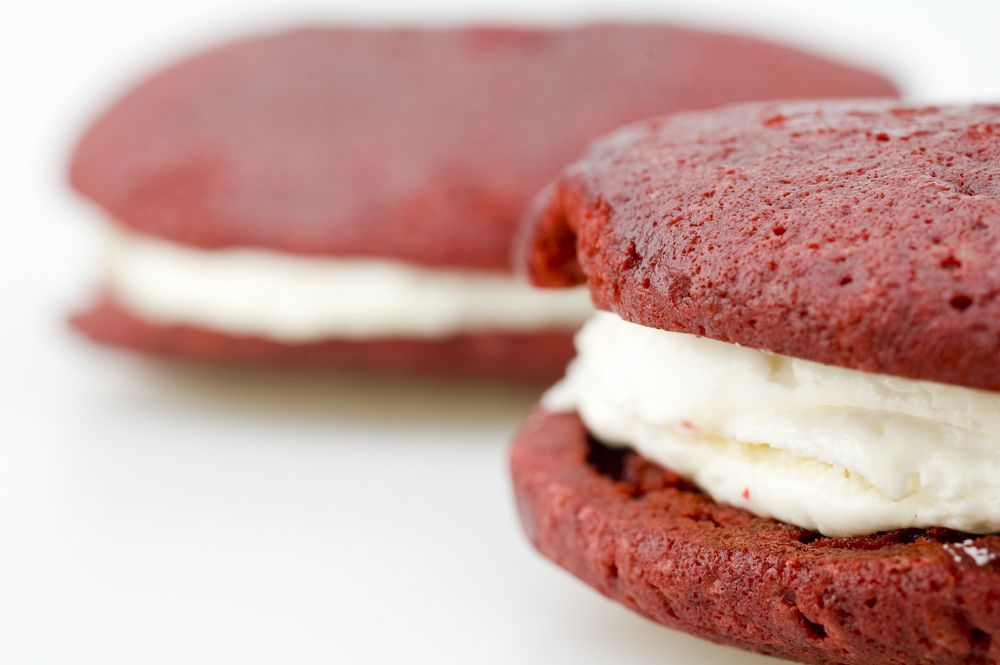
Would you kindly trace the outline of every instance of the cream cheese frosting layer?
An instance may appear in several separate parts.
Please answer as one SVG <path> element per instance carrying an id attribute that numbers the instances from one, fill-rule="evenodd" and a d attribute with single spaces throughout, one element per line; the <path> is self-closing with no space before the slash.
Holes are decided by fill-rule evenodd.
<path id="1" fill-rule="evenodd" d="M 116 229 L 107 253 L 107 282 L 113 299 L 132 313 L 154 323 L 188 325 L 233 334 L 256 335 L 288 343 L 305 342 L 331 338 L 438 337 L 480 330 L 523 332 L 545 329 L 573 329 L 587 319 L 593 311 L 585 288 L 569 292 L 535 289 L 507 274 L 435 269 L 384 259 L 307 257 L 257 249 L 202 250 Z"/>
<path id="2" fill-rule="evenodd" d="M 1000 393 L 871 373 L 820 364 L 694 336 L 642 327 L 601 311 L 576 336 L 578 354 L 564 380 L 547 394 L 542 405 L 551 410 L 576 410 L 593 435 L 611 445 L 629 446 L 645 456 L 689 478 L 716 500 L 831 536 L 852 536 L 899 528 L 939 526 L 976 533 L 1000 531 Z"/>

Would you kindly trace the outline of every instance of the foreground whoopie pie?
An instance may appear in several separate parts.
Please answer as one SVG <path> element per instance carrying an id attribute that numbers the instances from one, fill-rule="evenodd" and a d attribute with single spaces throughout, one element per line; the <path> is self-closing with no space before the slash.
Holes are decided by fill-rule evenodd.
<path id="1" fill-rule="evenodd" d="M 518 434 L 512 453 L 513 482 L 523 526 L 539 550 L 605 594 L 654 620 L 721 643 L 812 663 L 993 663 L 1000 659 L 1000 247 L 1000 106 L 908 108 L 892 102 L 754 103 L 631 124 L 592 145 L 545 194 L 530 221 L 521 258 L 536 284 L 559 287 L 586 282 L 600 312 L 578 333 L 578 358 Z"/>
<path id="2" fill-rule="evenodd" d="M 571 332 L 591 313 L 587 293 L 542 293 L 513 279 L 508 266 L 513 232 L 529 199 L 594 137 L 625 122 L 660 113 L 748 99 L 893 94 L 892 85 L 875 75 L 771 44 L 671 27 L 594 26 L 565 30 L 475 28 L 443 30 L 303 29 L 227 44 L 174 65 L 133 89 L 103 114 L 83 136 L 72 159 L 71 183 L 107 212 L 115 228 L 104 294 L 93 308 L 73 319 L 76 326 L 96 340 L 155 352 L 219 360 L 281 360 L 477 374 L 556 378 L 572 353 Z"/>

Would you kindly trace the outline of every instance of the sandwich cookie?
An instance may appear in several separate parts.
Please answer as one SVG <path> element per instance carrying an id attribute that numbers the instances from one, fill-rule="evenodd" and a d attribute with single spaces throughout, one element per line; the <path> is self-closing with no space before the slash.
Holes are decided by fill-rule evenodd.
<path id="1" fill-rule="evenodd" d="M 223 45 L 169 67 L 131 90 L 95 121 L 75 148 L 70 174 L 73 187 L 104 210 L 114 232 L 108 255 L 104 292 L 93 307 L 73 318 L 75 326 L 97 341 L 166 354 L 213 360 L 268 360 L 535 378 L 556 378 L 572 353 L 570 334 L 591 312 L 587 293 L 535 291 L 510 275 L 509 259 L 515 226 L 531 196 L 593 137 L 625 122 L 672 110 L 706 107 L 740 99 L 890 94 L 894 88 L 881 77 L 774 45 L 670 27 L 594 26 L 568 30 L 470 28 L 447 30 L 299 29 Z"/>
<path id="2" fill-rule="evenodd" d="M 751 104 L 653 119 L 628 126 L 593 144 L 543 195 L 527 225 L 520 261 L 537 284 L 551 287 L 586 283 L 600 312 L 577 335 L 578 357 L 518 435 L 511 455 L 514 485 L 524 529 L 542 552 L 601 591 L 654 620 L 718 642 L 810 663 L 991 663 L 1000 660 L 1000 611 L 1000 352 L 1000 106 L 907 107 L 891 102 L 850 101 Z"/>

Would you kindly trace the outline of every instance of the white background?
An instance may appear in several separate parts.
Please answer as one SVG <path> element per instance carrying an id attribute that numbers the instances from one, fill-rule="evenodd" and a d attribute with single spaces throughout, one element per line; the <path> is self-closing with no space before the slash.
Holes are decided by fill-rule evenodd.
<path id="1" fill-rule="evenodd" d="M 225 35 L 316 19 L 398 23 L 485 20 L 557 22 L 593 18 L 664 18 L 769 36 L 884 69 L 895 76 L 911 99 L 942 101 L 1000 98 L 1000 4 L 989 2 L 804 2 L 800 0 L 739 2 L 428 2 L 288 3 L 236 0 L 212 3 L 198 0 L 57 2 L 0 0 L 0 188 L 4 234 L 0 250 L 0 663 L 103 664 L 402 662 L 760 663 L 768 660 L 721 649 L 656 626 L 603 599 L 533 553 L 521 536 L 511 505 L 505 467 L 507 438 L 535 396 L 510 389 L 269 372 L 230 372 L 164 365 L 94 348 L 68 333 L 62 318 L 94 285 L 99 229 L 94 212 L 68 194 L 62 178 L 67 151 L 78 129 L 128 81 L 171 58 Z"/>

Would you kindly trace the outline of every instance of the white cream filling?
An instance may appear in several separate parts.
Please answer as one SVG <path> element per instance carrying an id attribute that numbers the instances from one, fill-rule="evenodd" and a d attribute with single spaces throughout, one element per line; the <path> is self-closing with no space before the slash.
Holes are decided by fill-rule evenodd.
<path id="1" fill-rule="evenodd" d="M 716 500 L 832 536 L 857 535 L 898 528 L 939 526 L 976 533 L 1000 531 L 1000 393 L 844 369 L 684 334 L 653 329 L 626 322 L 611 313 L 598 313 L 577 335 L 578 354 L 565 379 L 547 394 L 543 404 L 552 411 L 576 409 L 593 435 L 610 444 L 627 446 L 689 478 Z"/>
<path id="2" fill-rule="evenodd" d="M 546 329 L 574 329 L 593 313 L 585 288 L 565 291 L 535 289 L 507 274 L 427 268 L 394 260 L 308 257 L 257 249 L 202 250 L 119 230 L 114 233 L 107 257 L 107 282 L 114 300 L 133 314 L 155 323 L 191 325 L 228 333 L 257 335 L 288 343 L 305 342 L 329 338 L 434 337 L 485 330 L 524 332 Z"/>

